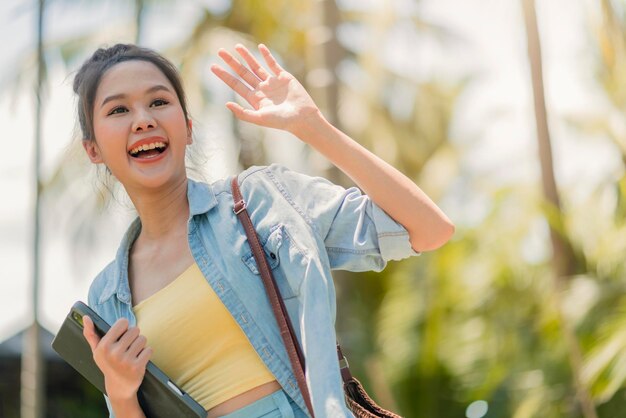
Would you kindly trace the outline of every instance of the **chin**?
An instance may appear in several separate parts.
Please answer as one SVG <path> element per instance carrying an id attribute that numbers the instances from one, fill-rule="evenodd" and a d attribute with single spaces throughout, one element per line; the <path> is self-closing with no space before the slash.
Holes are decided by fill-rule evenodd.
<path id="1" fill-rule="evenodd" d="M 145 173 L 139 177 L 135 177 L 132 181 L 132 188 L 136 190 L 157 191 L 166 190 L 179 185 L 187 179 L 186 171 L 182 170 L 175 173 Z"/>
<path id="2" fill-rule="evenodd" d="M 186 173 L 181 174 L 183 175 L 179 174 L 174 176 L 170 176 L 166 178 L 158 177 L 152 177 L 147 179 L 145 183 L 144 187 L 151 189 L 160 189 L 174 187 L 180 185 L 186 178 Z"/>

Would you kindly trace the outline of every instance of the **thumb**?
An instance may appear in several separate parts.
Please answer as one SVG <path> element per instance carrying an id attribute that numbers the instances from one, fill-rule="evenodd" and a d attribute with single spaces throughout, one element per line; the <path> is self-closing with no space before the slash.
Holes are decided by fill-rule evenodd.
<path id="1" fill-rule="evenodd" d="M 83 334 L 87 341 L 92 351 L 93 352 L 100 341 L 100 337 L 96 334 L 95 330 L 94 325 L 90 317 L 84 314 L 83 319 Z"/>
<path id="2" fill-rule="evenodd" d="M 238 104 L 233 102 L 227 102 L 226 107 L 239 119 L 243 121 L 261 125 L 262 119 L 257 111 L 245 108 Z"/>

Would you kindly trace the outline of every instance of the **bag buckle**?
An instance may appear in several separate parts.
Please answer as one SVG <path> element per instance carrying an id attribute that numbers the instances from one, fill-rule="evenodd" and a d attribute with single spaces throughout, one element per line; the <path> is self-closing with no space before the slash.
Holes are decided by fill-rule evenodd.
<path id="1" fill-rule="evenodd" d="M 241 201 L 235 202 L 233 209 L 234 213 L 237 215 L 245 209 L 246 209 L 246 202 L 243 200 L 239 200 Z"/>
<path id="2" fill-rule="evenodd" d="M 346 357 L 342 357 L 342 358 L 339 362 L 340 369 L 342 369 L 349 368 L 349 364 L 347 359 Z"/>

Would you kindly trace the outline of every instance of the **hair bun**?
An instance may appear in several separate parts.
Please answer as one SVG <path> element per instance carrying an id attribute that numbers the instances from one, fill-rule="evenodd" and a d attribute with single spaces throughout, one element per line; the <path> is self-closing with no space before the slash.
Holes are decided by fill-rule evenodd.
<path id="1" fill-rule="evenodd" d="M 126 44 L 117 44 L 109 48 L 100 48 L 95 51 L 92 56 L 90 61 L 96 62 L 107 61 L 114 57 L 122 54 L 132 48 L 132 45 Z"/>

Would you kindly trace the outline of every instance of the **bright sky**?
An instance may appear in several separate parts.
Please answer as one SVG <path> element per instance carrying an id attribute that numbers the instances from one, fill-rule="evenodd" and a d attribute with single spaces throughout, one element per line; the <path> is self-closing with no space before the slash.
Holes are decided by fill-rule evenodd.
<path id="1" fill-rule="evenodd" d="M 416 72 L 427 79 L 436 73 L 442 78 L 474 73 L 475 78 L 460 100 L 453 126 L 453 139 L 469 149 L 463 164 L 488 176 L 496 175 L 502 182 L 536 178 L 538 174 L 531 93 L 521 11 L 518 0 L 421 0 L 417 5 L 423 19 L 448 27 L 464 41 L 445 46 L 425 36 L 411 42 L 408 33 L 399 30 L 385 53 L 395 66 Z M 11 64 L 0 69 L 0 123 L 5 133 L 0 161 L 0 192 L 4 198 L 0 210 L 0 342 L 30 323 L 31 246 L 33 194 L 32 165 L 33 123 L 31 89 L 25 84 L 16 97 L 9 94 L 10 71 L 34 45 L 34 9 L 20 0 L 0 1 L 0 29 L 2 62 Z M 591 1 L 552 0 L 538 2 L 538 13 L 543 45 L 545 79 L 558 181 L 566 187 L 576 184 L 581 198 L 605 177 L 615 175 L 621 166 L 614 149 L 601 141 L 585 141 L 562 121 L 565 116 L 581 114 L 597 107 L 597 113 L 603 112 L 603 103 L 593 83 L 587 26 Z M 88 255 L 81 251 L 79 264 L 69 253 L 69 237 L 44 224 L 41 305 L 42 323 L 52 332 L 56 332 L 69 308 L 76 299 L 86 300 L 87 289 L 93 277 L 113 256 L 130 216 L 124 208 L 114 208 L 110 227 L 100 237 L 99 249 Z M 74 122 L 71 76 L 60 72 L 59 66 L 53 66 L 48 101 L 45 106 L 44 143 L 44 175 L 48 174 L 68 145 Z M 98 6 L 89 13 L 53 2 L 47 33 L 53 37 L 78 33 L 108 18 L 121 15 L 115 8 L 124 2 L 112 1 L 91 3 Z M 146 36 L 148 46 L 161 46 L 185 32 L 194 16 L 195 6 L 182 6 L 150 19 Z M 480 210 L 480 201 L 472 200 L 460 182 L 457 186 L 458 196 L 441 203 L 455 222 L 471 222 L 473 213 Z M 228 175 L 234 167 L 217 166 L 211 171 L 216 175 Z M 398 7 L 415 4 L 410 1 L 397 0 Z M 289 137 L 286 141 L 293 147 L 296 139 Z M 223 153 L 233 152 L 225 142 Z M 375 7 L 380 2 L 372 0 L 367 3 Z M 219 157 L 214 161 L 233 160 Z"/>

